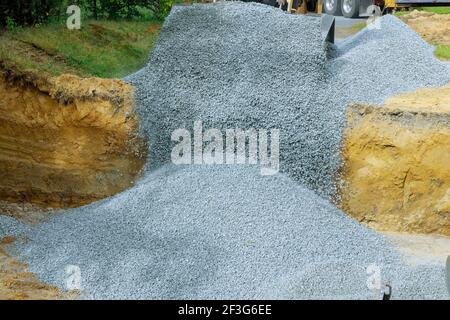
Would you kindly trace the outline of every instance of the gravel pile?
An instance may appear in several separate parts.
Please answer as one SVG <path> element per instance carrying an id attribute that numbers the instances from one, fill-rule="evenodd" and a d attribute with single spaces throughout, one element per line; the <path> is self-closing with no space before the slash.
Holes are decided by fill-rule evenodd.
<path id="1" fill-rule="evenodd" d="M 25 225 L 19 222 L 15 219 L 11 217 L 2 215 L 0 211 L 0 239 L 1 239 L 7 236 L 20 236 L 29 231 L 29 228 Z"/>
<path id="2" fill-rule="evenodd" d="M 105 201 L 56 216 L 46 223 L 36 227 L 31 234 L 31 240 L 18 248 L 23 258 L 44 281 L 63 286 L 66 278 L 65 269 L 67 265 L 79 265 L 86 298 L 148 298 L 153 299 L 200 298 L 296 298 L 374 298 L 375 294 L 367 288 L 367 268 L 374 263 L 381 268 L 382 280 L 391 283 L 395 290 L 395 298 L 446 298 L 443 270 L 437 267 L 405 268 L 384 238 L 354 221 L 312 192 L 283 175 L 264 177 L 259 174 L 258 168 L 206 166 L 178 167 L 167 165 L 150 174 L 135 188 Z"/>
<path id="3" fill-rule="evenodd" d="M 16 246 L 17 252 L 43 280 L 62 286 L 67 278 L 65 267 L 72 264 L 80 267 L 85 298 L 375 298 L 367 286 L 367 267 L 374 264 L 382 268 L 381 278 L 395 288 L 393 298 L 447 298 L 443 269 L 436 266 L 410 267 L 404 264 L 384 238 L 349 218 L 323 198 L 334 194 L 333 178 L 339 163 L 339 147 L 347 102 L 380 102 L 390 93 L 413 90 L 418 87 L 444 85 L 450 78 L 450 71 L 432 56 L 431 48 L 396 18 L 388 16 L 381 19 L 382 29 L 364 31 L 335 48 L 328 48 L 321 39 L 319 18 L 286 14 L 276 9 L 258 4 L 219 3 L 174 8 L 165 23 L 159 40 L 148 66 L 126 79 L 136 85 L 142 133 L 150 140 L 150 156 L 144 177 L 134 188 L 95 204 L 58 214 L 26 233 L 31 240 Z M 175 128 L 191 128 L 195 120 L 202 120 L 205 128 L 277 128 L 281 130 L 281 174 L 261 177 L 258 166 L 175 166 L 169 163 L 172 146 L 170 135 Z"/>
<path id="4" fill-rule="evenodd" d="M 127 79 L 138 88 L 137 94 L 142 106 L 139 111 L 142 121 L 143 135 L 150 137 L 151 151 L 149 166 L 154 168 L 169 161 L 173 144 L 168 137 L 177 128 L 191 128 L 195 120 L 202 120 L 205 128 L 279 128 L 281 132 L 281 170 L 322 195 L 329 196 L 335 192 L 333 179 L 340 162 L 341 132 L 345 122 L 345 106 L 351 102 L 379 103 L 392 94 L 427 86 L 439 86 L 448 83 L 450 73 L 432 54 L 433 49 L 401 21 L 391 16 L 382 17 L 380 30 L 364 30 L 334 50 L 327 51 L 320 33 L 320 18 L 307 16 L 290 15 L 271 7 L 258 4 L 228 3 L 208 6 L 176 7 L 165 23 L 162 36 L 147 67 Z"/>

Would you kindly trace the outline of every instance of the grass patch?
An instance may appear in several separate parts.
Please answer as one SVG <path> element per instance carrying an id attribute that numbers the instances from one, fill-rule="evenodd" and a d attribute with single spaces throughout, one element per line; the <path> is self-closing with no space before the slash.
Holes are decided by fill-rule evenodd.
<path id="1" fill-rule="evenodd" d="M 450 14 L 450 7 L 423 7 L 420 9 L 424 10 L 422 11 L 431 12 L 439 14 Z"/>
<path id="2" fill-rule="evenodd" d="M 93 76 L 107 78 L 120 78 L 140 68 L 146 63 L 151 49 L 154 45 L 159 34 L 161 22 L 154 19 L 154 21 L 84 21 L 81 30 L 68 30 L 64 24 L 53 24 L 27 28 L 20 28 L 16 30 L 6 32 L 0 36 L 0 60 L 6 65 L 14 66 L 20 70 L 31 69 L 45 72 L 55 76 L 64 73 L 71 73 L 83 76 Z"/>
<path id="3" fill-rule="evenodd" d="M 405 10 L 401 10 L 403 11 L 396 11 L 394 14 L 395 16 L 400 17 L 408 14 L 412 12 Z"/>
<path id="4" fill-rule="evenodd" d="M 442 60 L 450 60 L 450 45 L 437 45 L 435 51 L 435 56 Z"/>
<path id="5" fill-rule="evenodd" d="M 413 10 L 428 12 L 439 14 L 450 14 L 450 7 L 414 7 Z M 397 11 L 395 14 L 395 16 L 403 16 L 408 14 L 412 12 L 408 10 L 400 10 L 402 11 Z"/>

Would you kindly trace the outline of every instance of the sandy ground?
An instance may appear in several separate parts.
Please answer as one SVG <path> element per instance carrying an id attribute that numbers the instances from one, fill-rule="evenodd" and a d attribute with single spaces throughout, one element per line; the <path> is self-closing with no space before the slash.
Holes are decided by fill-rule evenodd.
<path id="1" fill-rule="evenodd" d="M 13 237 L 6 237 L 0 240 L 0 300 L 49 300 L 74 299 L 79 295 L 75 292 L 67 293 L 56 287 L 43 283 L 33 274 L 27 271 L 28 266 L 16 260 L 15 257 L 8 252 L 8 246 L 12 244 L 17 240 Z M 44 220 L 51 214 L 56 210 L 48 209 L 44 209 L 27 203 L 17 204 L 0 201 L 0 214 L 13 217 L 31 225 Z"/>
<path id="2" fill-rule="evenodd" d="M 414 235 L 402 233 L 387 232 L 383 232 L 394 246 L 395 245 L 405 257 L 407 262 L 413 265 L 428 264 L 433 264 L 445 266 L 446 259 L 450 254 L 450 237 L 437 235 Z"/>
<path id="3" fill-rule="evenodd" d="M 45 284 L 39 281 L 34 274 L 27 272 L 27 265 L 19 262 L 6 251 L 8 246 L 16 240 L 12 237 L 7 237 L 0 240 L 0 300 L 48 300 L 75 299 L 79 295 L 75 292 L 64 292 L 59 288 Z"/>
<path id="4" fill-rule="evenodd" d="M 30 224 L 34 224 L 44 220 L 48 216 L 57 210 L 50 208 L 44 208 L 34 205 L 30 203 L 13 203 L 5 201 L 0 200 L 0 214 L 12 217 L 17 219 L 25 223 Z"/>
<path id="5" fill-rule="evenodd" d="M 450 14 L 436 14 L 428 12 L 418 11 L 417 10 L 405 15 L 399 18 L 407 24 L 427 41 L 432 44 L 450 44 Z"/>

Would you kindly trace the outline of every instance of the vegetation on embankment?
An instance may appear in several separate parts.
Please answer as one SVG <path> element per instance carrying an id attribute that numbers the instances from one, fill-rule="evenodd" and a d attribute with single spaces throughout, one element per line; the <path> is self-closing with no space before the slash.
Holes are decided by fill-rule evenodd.
<path id="1" fill-rule="evenodd" d="M 400 9 L 400 11 L 395 12 L 396 17 L 397 16 L 401 16 L 409 14 L 411 11 L 409 10 L 415 10 L 419 11 L 428 12 L 439 14 L 450 14 L 450 7 L 412 7 L 409 9 Z"/>
<path id="2" fill-rule="evenodd" d="M 439 59 L 444 60 L 450 60 L 450 45 L 437 45 L 436 47 L 435 54 Z"/>
<path id="3" fill-rule="evenodd" d="M 449 6 L 445 7 L 427 7 L 419 8 L 424 11 L 429 12 L 440 14 L 450 14 L 450 7 Z"/>
<path id="4" fill-rule="evenodd" d="M 63 24 L 53 24 L 25 27 L 3 32 L 0 36 L 0 63 L 7 69 L 17 69 L 21 71 L 32 69 L 53 76 L 69 73 L 84 77 L 92 76 L 106 78 L 120 78 L 142 67 L 147 60 L 150 52 L 158 36 L 162 21 L 156 19 L 147 21 L 100 21 L 92 20 L 83 22 L 80 30 L 70 30 Z"/>

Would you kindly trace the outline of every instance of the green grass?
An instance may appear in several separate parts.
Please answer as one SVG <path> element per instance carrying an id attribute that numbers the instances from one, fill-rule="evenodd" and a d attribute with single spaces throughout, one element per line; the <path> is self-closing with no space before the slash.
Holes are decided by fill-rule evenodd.
<path id="1" fill-rule="evenodd" d="M 0 60 L 6 65 L 12 65 L 19 69 L 33 69 L 46 72 L 52 75 L 57 75 L 68 72 L 83 76 L 94 76 L 106 78 L 113 78 L 122 77 L 142 67 L 146 62 L 150 52 L 157 39 L 161 22 L 154 19 L 154 21 L 84 21 L 81 30 L 68 30 L 64 24 L 55 24 L 26 28 L 20 28 L 16 30 L 5 32 L 0 38 Z"/>
<path id="2" fill-rule="evenodd" d="M 415 10 L 421 11 L 430 12 L 438 14 L 450 14 L 450 6 L 446 7 L 414 7 L 410 9 Z M 409 14 L 412 11 L 405 10 L 401 10 L 403 11 L 398 11 L 394 14 L 397 16 L 401 16 Z"/>
<path id="3" fill-rule="evenodd" d="M 448 7 L 422 7 L 421 9 L 424 11 L 431 12 L 439 14 L 450 14 L 450 6 Z"/>
<path id="4" fill-rule="evenodd" d="M 398 17 L 406 15 L 410 13 L 410 11 L 396 11 L 394 15 Z"/>
<path id="5" fill-rule="evenodd" d="M 437 45 L 435 51 L 435 56 L 442 60 L 450 60 L 450 45 Z"/>

